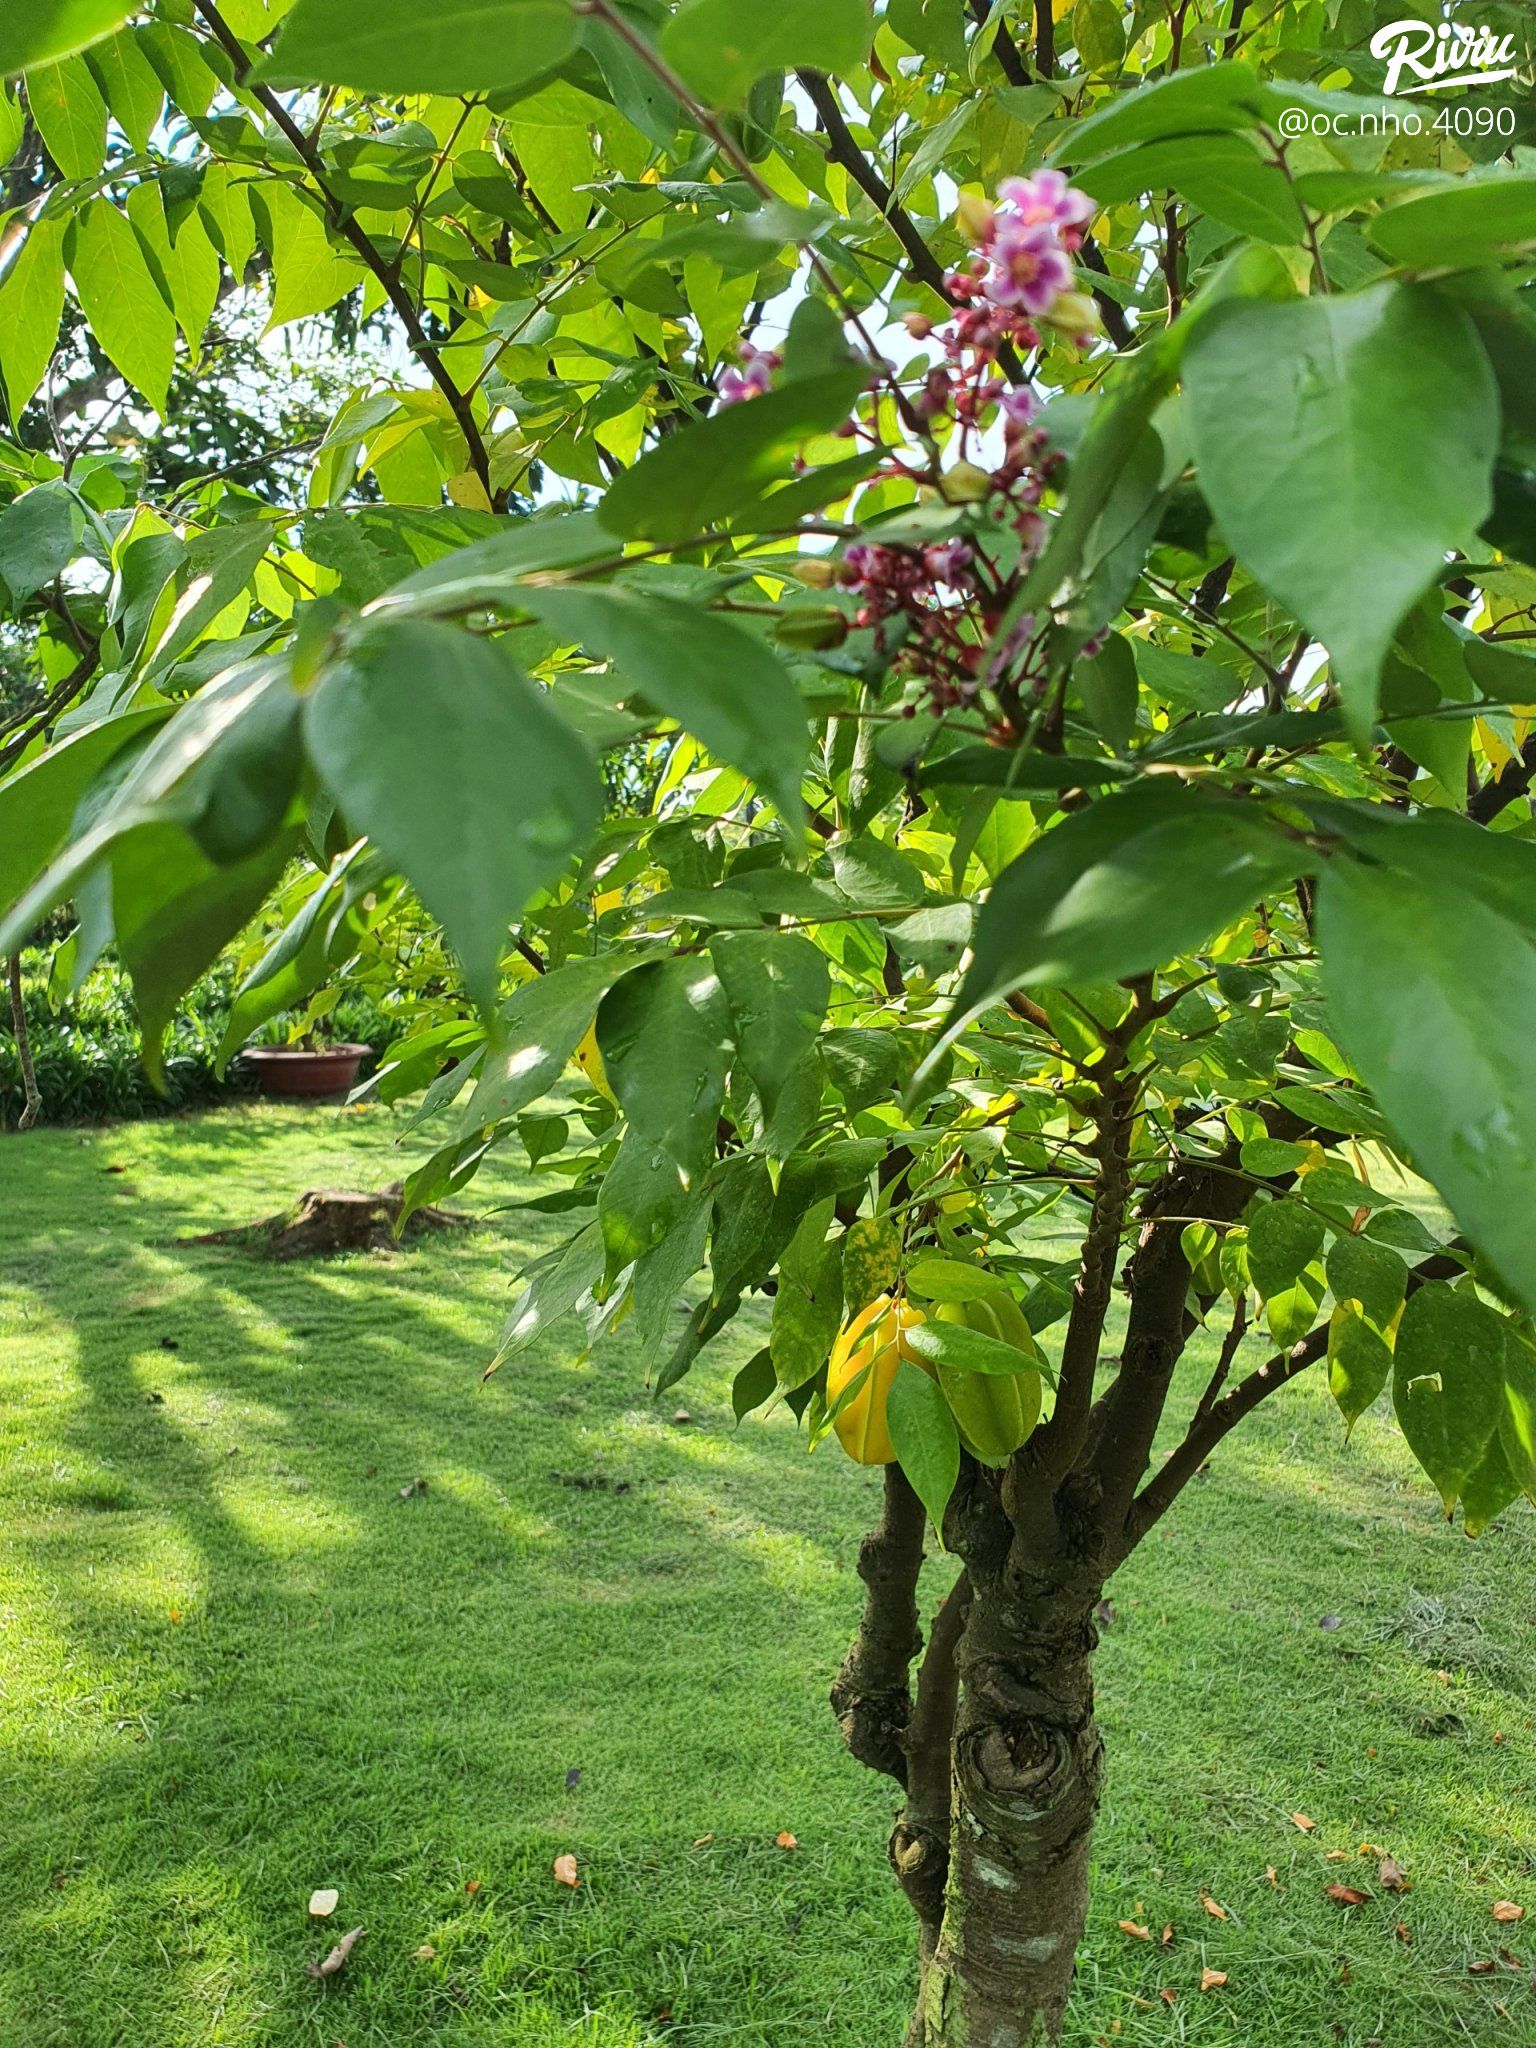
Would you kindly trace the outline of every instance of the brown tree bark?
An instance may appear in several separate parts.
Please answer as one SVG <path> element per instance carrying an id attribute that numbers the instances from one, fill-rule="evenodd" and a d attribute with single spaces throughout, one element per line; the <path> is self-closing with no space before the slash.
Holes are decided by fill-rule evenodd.
<path id="1" fill-rule="evenodd" d="M 1102 1775 L 1102 1747 L 1093 1714 L 1094 1584 L 1073 1572 L 1035 1575 L 1011 1559 L 1002 1576 L 976 1589 L 959 1657 L 962 1686 L 952 1745 L 952 1812 L 944 1909 L 937 1940 L 923 1959 L 919 1993 L 907 2048 L 1027 2048 L 1059 2039 L 1087 1909 L 1090 1849 Z"/>

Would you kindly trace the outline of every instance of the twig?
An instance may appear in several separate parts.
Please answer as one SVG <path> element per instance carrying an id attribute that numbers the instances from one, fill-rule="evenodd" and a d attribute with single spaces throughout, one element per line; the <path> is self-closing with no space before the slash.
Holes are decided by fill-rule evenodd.
<path id="1" fill-rule="evenodd" d="M 8 964 L 8 986 L 12 1025 L 16 1041 L 24 1094 L 24 1106 L 18 1121 L 18 1131 L 27 1131 L 37 1123 L 42 1107 L 42 1098 L 36 1080 L 23 999 L 20 954 L 11 954 Z"/>
<path id="2" fill-rule="evenodd" d="M 469 462 L 488 496 L 492 496 L 488 453 L 469 398 L 452 377 L 426 333 L 413 302 L 401 282 L 397 265 L 389 263 L 328 186 L 323 158 L 314 142 L 291 116 L 279 97 L 265 86 L 250 79 L 251 62 L 242 43 L 225 22 L 213 0 L 193 0 L 196 7 L 231 60 L 237 83 L 254 96 L 297 152 L 313 180 L 337 230 L 377 280 L 404 327 L 409 342 L 446 401 L 465 440 Z"/>

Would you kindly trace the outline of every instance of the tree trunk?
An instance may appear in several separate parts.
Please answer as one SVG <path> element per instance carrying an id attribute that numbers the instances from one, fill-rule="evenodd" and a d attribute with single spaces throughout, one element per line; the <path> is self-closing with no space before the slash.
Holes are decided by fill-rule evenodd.
<path id="1" fill-rule="evenodd" d="M 960 1657 L 962 1691 L 953 1740 L 953 1816 L 943 1919 L 937 1943 L 926 1957 L 907 2048 L 1025 2048 L 1058 2040 L 1087 1911 L 1091 1835 L 1100 1792 L 1102 1749 L 1092 1711 L 1093 1589 L 1021 1581 L 1012 1564 L 989 1589 L 978 1589 Z"/>

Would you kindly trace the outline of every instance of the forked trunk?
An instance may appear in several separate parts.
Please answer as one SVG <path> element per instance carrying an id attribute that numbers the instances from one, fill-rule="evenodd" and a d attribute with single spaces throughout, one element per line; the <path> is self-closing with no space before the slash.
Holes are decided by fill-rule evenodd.
<path id="1" fill-rule="evenodd" d="M 962 1688 L 953 1742 L 953 1817 L 943 1919 L 936 1943 L 923 1961 L 919 1997 L 906 2048 L 1028 2048 L 1058 2040 L 1087 1911 L 1090 1845 L 1100 1788 L 1103 1754 L 1093 1714 L 1091 1655 L 1096 1640 L 1090 1604 L 1075 1594 L 1037 1592 L 1026 1601 L 1000 1593 L 976 1603 L 960 1657 Z"/>

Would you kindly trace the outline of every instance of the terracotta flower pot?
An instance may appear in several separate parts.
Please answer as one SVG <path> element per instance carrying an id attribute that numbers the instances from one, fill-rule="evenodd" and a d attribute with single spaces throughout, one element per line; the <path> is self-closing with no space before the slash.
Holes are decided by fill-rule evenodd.
<path id="1" fill-rule="evenodd" d="M 261 1093 L 280 1097 L 330 1097 L 346 1092 L 355 1084 L 361 1061 L 372 1049 L 364 1044 L 340 1043 L 312 1049 L 293 1047 L 256 1047 L 246 1049 L 241 1056 L 254 1073 Z"/>

